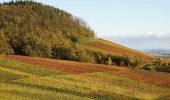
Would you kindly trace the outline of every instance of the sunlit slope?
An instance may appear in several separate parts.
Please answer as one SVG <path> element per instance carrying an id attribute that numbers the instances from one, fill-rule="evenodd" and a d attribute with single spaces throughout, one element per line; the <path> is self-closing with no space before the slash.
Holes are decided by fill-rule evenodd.
<path id="1" fill-rule="evenodd" d="M 111 68 L 116 70 L 103 70 L 109 68 L 109 66 L 101 66 L 99 67 L 104 69 L 99 71 L 100 70 L 95 69 L 92 71 L 88 71 L 84 72 L 80 71 L 79 73 L 74 73 L 74 68 L 81 68 L 81 65 L 89 65 L 87 66 L 83 66 L 85 70 L 89 66 L 93 68 L 100 65 L 82 63 L 66 61 L 53 60 L 47 59 L 17 56 L 11 56 L 7 58 L 7 55 L 5 58 L 3 57 L 0 58 L 0 98 L 4 100 L 4 99 L 11 100 L 29 100 L 33 99 L 48 100 L 58 100 L 56 99 L 68 100 L 72 99 L 77 100 L 88 100 L 92 99 L 99 100 L 129 100 L 144 100 L 142 99 L 148 100 L 157 99 L 159 100 L 164 99 L 168 100 L 170 93 L 170 86 L 168 85 L 168 81 L 165 81 L 164 76 L 166 76 L 169 81 L 170 75 L 165 73 L 160 73 L 143 71 L 134 71 L 127 68 L 123 69 L 116 67 Z M 147 75 L 154 75 L 159 76 L 159 79 L 153 76 L 153 80 L 145 77 L 145 73 Z M 137 72 L 142 76 L 135 77 L 135 73 L 137 76 Z M 47 67 L 43 62 L 50 63 Z M 68 66 L 69 70 L 64 70 L 61 68 L 67 68 Z M 23 60 L 19 58 L 25 59 Z M 37 62 L 36 64 L 33 62 Z M 160 81 L 162 82 L 157 82 Z"/>
<path id="2" fill-rule="evenodd" d="M 105 40 L 101 39 L 97 39 L 94 41 L 90 41 L 92 42 L 85 43 L 83 47 L 87 49 L 98 51 L 106 54 L 118 55 L 123 56 L 130 56 L 137 57 L 139 60 L 144 61 L 151 61 L 154 57 L 148 54 L 146 54 L 142 52 L 128 48 L 112 42 Z"/>

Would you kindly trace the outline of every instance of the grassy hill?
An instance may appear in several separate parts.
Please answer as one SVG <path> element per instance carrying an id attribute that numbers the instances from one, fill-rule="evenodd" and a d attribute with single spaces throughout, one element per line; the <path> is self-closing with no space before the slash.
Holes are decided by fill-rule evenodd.
<path id="1" fill-rule="evenodd" d="M 94 64 L 77 62 L 57 60 L 29 57 L 10 55 L 5 55 L 0 57 L 0 98 L 4 100 L 5 99 L 9 100 L 14 99 L 21 99 L 28 100 L 32 99 L 51 100 L 59 99 L 70 100 L 70 99 L 83 100 L 93 99 L 98 100 L 131 100 L 166 100 L 170 99 L 170 86 L 169 82 L 170 74 L 164 73 L 153 72 L 137 70 L 133 70 L 126 68 L 114 67 L 103 65 L 98 65 Z"/>

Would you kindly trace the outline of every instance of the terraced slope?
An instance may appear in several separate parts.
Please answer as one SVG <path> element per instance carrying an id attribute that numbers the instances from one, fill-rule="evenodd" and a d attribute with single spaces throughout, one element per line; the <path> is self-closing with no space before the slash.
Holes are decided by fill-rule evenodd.
<path id="1" fill-rule="evenodd" d="M 148 54 L 146 54 L 142 52 L 131 49 L 120 45 L 106 40 L 100 39 L 95 39 L 97 40 L 87 43 L 84 44 L 86 45 L 82 46 L 87 49 L 92 50 L 99 51 L 106 54 L 118 55 L 123 56 L 133 56 L 138 58 L 139 60 L 147 62 L 153 60 L 154 58 L 154 57 Z"/>
<path id="2" fill-rule="evenodd" d="M 164 73 L 151 72 L 136 70 L 136 71 L 126 68 L 122 68 L 114 66 L 97 65 L 93 64 L 64 61 L 47 59 L 19 56 L 9 55 L 0 57 L 0 98 L 9 100 L 13 99 L 26 100 L 34 99 L 47 100 L 54 100 L 59 99 L 68 100 L 72 99 L 79 100 L 86 100 L 90 99 L 103 100 L 136 100 L 141 99 L 150 100 L 154 99 L 161 100 L 168 100 L 170 96 L 170 74 Z"/>

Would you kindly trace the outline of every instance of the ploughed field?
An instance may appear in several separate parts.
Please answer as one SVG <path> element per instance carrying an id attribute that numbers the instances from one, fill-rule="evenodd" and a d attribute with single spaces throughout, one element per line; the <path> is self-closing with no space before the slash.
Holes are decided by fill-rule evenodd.
<path id="1" fill-rule="evenodd" d="M 5 99 L 10 100 L 31 100 L 29 99 L 38 100 L 56 100 L 60 99 L 67 100 L 86 100 L 90 99 L 103 100 L 160 100 L 170 100 L 170 74 L 166 73 L 154 72 L 140 70 L 136 70 L 122 67 L 110 66 L 85 63 L 69 61 L 48 59 L 31 57 L 20 56 L 12 55 L 2 55 L 0 58 L 0 99 L 5 100 Z"/>

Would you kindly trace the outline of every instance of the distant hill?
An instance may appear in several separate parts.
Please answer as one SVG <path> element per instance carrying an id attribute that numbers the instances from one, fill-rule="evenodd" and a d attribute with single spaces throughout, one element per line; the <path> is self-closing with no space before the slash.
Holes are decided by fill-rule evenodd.
<path id="1" fill-rule="evenodd" d="M 152 61 L 154 57 L 135 50 L 130 49 L 114 43 L 104 40 L 96 38 L 93 30 L 82 20 L 74 16 L 67 12 L 54 7 L 31 1 L 18 1 L 16 2 L 12 1 L 0 5 L 0 54 L 15 54 L 28 56 L 45 57 L 57 59 L 70 60 L 75 61 L 95 63 L 102 64 L 122 66 L 137 66 L 144 63 Z"/>
<path id="2" fill-rule="evenodd" d="M 170 58 L 170 50 L 168 49 L 153 49 L 151 50 L 145 50 L 144 52 L 151 54 L 155 56 L 167 58 Z"/>

